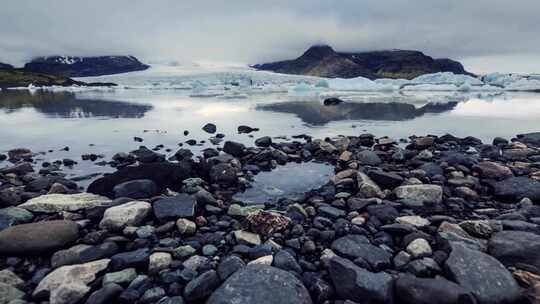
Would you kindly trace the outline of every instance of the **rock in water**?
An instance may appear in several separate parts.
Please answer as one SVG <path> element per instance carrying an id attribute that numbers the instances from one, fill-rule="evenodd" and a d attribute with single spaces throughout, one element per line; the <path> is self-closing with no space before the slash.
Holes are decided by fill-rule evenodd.
<path id="1" fill-rule="evenodd" d="M 79 233 L 79 229 L 76 223 L 72 221 L 58 220 L 54 221 L 46 221 L 19 225 L 8 228 L 4 230 L 0 231 L 0 255 L 37 255 L 61 249 L 77 240 Z"/>
<path id="2" fill-rule="evenodd" d="M 71 304 L 76 303 L 83 298 L 90 289 L 88 285 L 96 279 L 98 273 L 106 269 L 110 261 L 109 258 L 78 265 L 64 266 L 55 270 L 42 279 L 32 294 L 34 298 L 43 298 L 50 294 L 49 299 L 51 304 Z"/>
<path id="3" fill-rule="evenodd" d="M 112 201 L 106 197 L 101 196 L 89 193 L 80 193 L 78 194 L 52 194 L 42 195 L 32 199 L 21 205 L 19 207 L 33 212 L 52 213 L 66 211 L 71 212 L 94 207 L 107 207 L 112 206 Z"/>
<path id="4" fill-rule="evenodd" d="M 357 266 L 349 260 L 338 257 L 334 257 L 330 262 L 329 273 L 339 298 L 352 300 L 361 303 L 393 303 L 393 277 L 386 273 L 373 273 Z"/>
<path id="5" fill-rule="evenodd" d="M 460 244 L 454 244 L 452 251 L 445 265 L 450 276 L 462 287 L 474 295 L 479 302 L 483 304 L 512 303 L 516 301 L 520 298 L 520 291 L 519 287 L 509 271 L 495 258 L 479 251 L 467 248 Z"/>
<path id="6" fill-rule="evenodd" d="M 539 274 L 540 272 L 540 245 L 540 236 L 534 233 L 517 231 L 502 231 L 497 233 L 490 239 L 488 247 L 489 253 L 507 266 L 519 267 L 521 265 L 527 265 L 535 267 Z"/>
<path id="7" fill-rule="evenodd" d="M 164 198 L 158 200 L 153 203 L 153 210 L 156 217 L 161 221 L 174 220 L 178 218 L 189 218 L 194 216 L 197 203 L 196 202 L 195 198 L 187 194 L 183 193 L 176 196 Z"/>
<path id="8" fill-rule="evenodd" d="M 250 265 L 236 272 L 227 279 L 208 299 L 207 304 L 228 304 L 232 303 L 239 304 L 311 304 L 312 302 L 309 294 L 304 285 L 295 276 L 290 273 L 274 267 L 259 265 Z"/>
<path id="9" fill-rule="evenodd" d="M 100 228 L 109 230 L 110 231 L 117 231 L 121 230 L 127 226 L 136 226 L 141 225 L 144 220 L 145 220 L 151 209 L 151 205 L 149 203 L 140 201 L 135 201 L 113 207 L 107 209 L 104 214 L 103 218 L 99 225 Z"/>
<path id="10" fill-rule="evenodd" d="M 217 128 L 215 124 L 209 123 L 204 126 L 203 126 L 202 130 L 203 130 L 208 133 L 210 134 L 214 134 L 217 130 Z"/>
<path id="11" fill-rule="evenodd" d="M 331 106 L 338 105 L 344 102 L 344 101 L 338 98 L 334 97 L 332 98 L 326 98 L 323 102 L 324 105 L 327 106 Z"/>
<path id="12" fill-rule="evenodd" d="M 400 299 L 403 304 L 472 304 L 476 303 L 474 297 L 463 288 L 455 283 L 440 277 L 434 279 L 430 278 L 420 278 L 410 275 L 404 275 L 397 279 L 395 283 L 395 289 L 396 297 Z"/>

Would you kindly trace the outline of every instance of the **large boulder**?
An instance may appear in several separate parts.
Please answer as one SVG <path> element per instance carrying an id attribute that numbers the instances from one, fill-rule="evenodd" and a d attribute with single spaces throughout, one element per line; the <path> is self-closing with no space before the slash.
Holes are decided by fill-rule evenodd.
<path id="1" fill-rule="evenodd" d="M 33 212 L 54 213 L 65 211 L 71 212 L 94 207 L 107 207 L 112 206 L 112 202 L 109 198 L 89 193 L 81 193 L 77 194 L 49 194 L 36 197 L 29 200 L 25 203 L 17 206 Z"/>
<path id="2" fill-rule="evenodd" d="M 331 279 L 335 287 L 337 295 L 341 299 L 346 299 L 361 303 L 393 303 L 393 281 L 392 276 L 384 272 L 378 273 L 371 272 L 357 266 L 349 260 L 338 257 L 331 258 L 329 270 Z"/>
<path id="3" fill-rule="evenodd" d="M 261 265 L 249 265 L 230 276 L 208 299 L 207 304 L 227 304 L 231 303 L 240 304 L 311 304 L 312 301 L 308 292 L 303 284 L 292 274 L 283 270 L 273 267 Z"/>
<path id="4" fill-rule="evenodd" d="M 195 216 L 195 211 L 197 204 L 195 198 L 187 194 L 183 193 L 176 196 L 164 198 L 158 200 L 153 203 L 153 210 L 154 214 L 160 221 L 175 220 L 179 218 L 189 218 Z"/>
<path id="5" fill-rule="evenodd" d="M 493 235 L 490 240 L 488 246 L 488 253 L 496 258 L 505 265 L 521 268 L 520 266 L 525 265 L 534 267 L 540 274 L 540 235 L 528 232 L 514 231 L 502 231 Z"/>
<path id="6" fill-rule="evenodd" d="M 110 261 L 108 258 L 96 261 L 77 265 L 65 266 L 58 268 L 43 278 L 33 292 L 33 297 L 41 299 L 48 297 L 51 304 L 71 304 L 76 303 L 82 299 L 90 289 L 88 285 L 94 281 L 99 273 L 106 269 Z"/>
<path id="7" fill-rule="evenodd" d="M 134 199 L 138 199 L 149 198 L 154 196 L 158 194 L 158 188 L 156 184 L 152 180 L 146 179 L 140 179 L 136 180 L 128 181 L 117 185 L 113 187 L 114 197 L 116 198 L 125 197 Z"/>
<path id="8" fill-rule="evenodd" d="M 46 221 L 14 226 L 0 231 L 0 255 L 37 255 L 61 249 L 76 241 L 79 235 L 79 229 L 77 224 L 72 221 L 57 220 L 53 221 Z"/>
<path id="9" fill-rule="evenodd" d="M 140 164 L 139 166 L 127 167 L 121 169 L 111 174 L 107 174 L 103 177 L 96 180 L 89 185 L 87 192 L 102 195 L 109 197 L 114 197 L 114 193 L 113 189 L 117 185 L 128 181 L 144 179 L 152 180 L 158 186 L 158 192 L 161 192 L 167 188 L 174 190 L 180 190 L 183 180 L 190 177 L 191 169 L 191 164 L 188 162 L 173 163 L 167 162 L 161 162 L 159 163 Z"/>
<path id="10" fill-rule="evenodd" d="M 100 228 L 109 230 L 110 231 L 119 231 L 128 226 L 138 226 L 142 224 L 151 210 L 151 206 L 149 203 L 141 201 L 134 201 L 110 208 L 105 211 L 103 218 L 99 225 Z"/>
<path id="11" fill-rule="evenodd" d="M 512 172 L 507 166 L 502 165 L 495 162 L 485 161 L 477 164 L 473 166 L 473 170 L 479 173 L 482 178 L 500 180 L 513 176 Z"/>
<path id="12" fill-rule="evenodd" d="M 520 298 L 520 288 L 510 272 L 495 258 L 479 251 L 468 248 L 460 244 L 454 244 L 452 251 L 444 264 L 449 276 L 463 288 L 475 296 L 479 303 L 484 304 L 513 303 Z"/>
<path id="13" fill-rule="evenodd" d="M 467 290 L 455 283 L 440 277 L 434 278 L 420 278 L 410 275 L 405 275 L 398 278 L 395 282 L 395 291 L 396 297 L 400 299 L 402 304 L 472 304 L 476 303 L 475 299 Z"/>
<path id="14" fill-rule="evenodd" d="M 525 176 L 518 177 L 511 177 L 501 181 L 494 183 L 493 187 L 495 196 L 500 199 L 511 202 L 516 202 L 526 197 L 536 202 L 540 202 L 540 182 Z"/>
<path id="15" fill-rule="evenodd" d="M 376 246 L 372 245 L 366 237 L 361 235 L 347 235 L 334 241 L 331 246 L 335 252 L 346 257 L 355 259 L 357 258 L 361 258 L 367 262 L 374 269 L 383 269 L 390 266 L 392 255 L 386 251 Z"/>

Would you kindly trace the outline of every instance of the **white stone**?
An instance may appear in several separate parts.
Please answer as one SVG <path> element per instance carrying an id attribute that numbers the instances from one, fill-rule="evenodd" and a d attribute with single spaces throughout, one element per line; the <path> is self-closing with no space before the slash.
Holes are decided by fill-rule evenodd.
<path id="1" fill-rule="evenodd" d="M 442 197 L 443 191 L 441 186 L 437 185 L 425 184 L 420 185 L 409 185 L 397 187 L 394 191 L 394 195 L 399 199 L 411 200 L 413 201 L 426 202 L 439 203 L 442 201 Z"/>
<path id="2" fill-rule="evenodd" d="M 191 221 L 187 219 L 181 218 L 177 220 L 176 225 L 179 232 L 183 235 L 191 235 L 195 233 L 196 231 L 196 224 L 192 221 Z"/>
<path id="3" fill-rule="evenodd" d="M 271 266 L 273 262 L 273 257 L 272 255 L 269 255 L 261 257 L 249 262 L 248 265 L 262 265 Z"/>
<path id="4" fill-rule="evenodd" d="M 157 252 L 152 254 L 151 254 L 149 258 L 149 265 L 148 269 L 151 274 L 155 274 L 159 273 L 159 271 L 169 268 L 169 267 L 172 262 L 172 258 L 171 254 L 163 252 Z"/>
<path id="5" fill-rule="evenodd" d="M 366 221 L 365 217 L 361 216 L 357 216 L 355 217 L 351 220 L 351 222 L 352 224 L 360 226 L 365 224 Z"/>
<path id="6" fill-rule="evenodd" d="M 379 198 L 383 198 L 383 194 L 379 186 L 370 178 L 366 174 L 362 172 L 358 172 L 357 174 L 358 190 L 359 195 L 360 195 L 365 198 L 371 198 L 375 197 Z"/>
<path id="7" fill-rule="evenodd" d="M 33 212 L 54 213 L 65 211 L 72 212 L 97 206 L 104 207 L 112 206 L 112 202 L 109 198 L 89 193 L 81 193 L 77 194 L 51 194 L 43 195 L 33 198 L 18 206 L 19 207 Z"/>
<path id="8" fill-rule="evenodd" d="M 261 244 L 261 240 L 259 235 L 254 233 L 249 232 L 240 230 L 234 231 L 234 235 L 238 243 L 243 244 L 256 246 Z"/>
<path id="9" fill-rule="evenodd" d="M 98 273 L 106 269 L 110 261 L 109 259 L 104 259 L 96 261 L 83 264 L 64 266 L 57 269 L 50 273 L 45 277 L 44 277 L 33 292 L 33 296 L 45 293 L 50 293 L 50 298 L 49 300 L 51 304 L 73 304 L 81 300 L 90 289 L 88 284 L 94 281 Z"/>
<path id="10" fill-rule="evenodd" d="M 3 283 L 14 287 L 18 287 L 19 288 L 24 286 L 24 281 L 15 274 L 9 270 L 7 269 L 3 269 L 5 270 L 0 271 L 0 283 Z"/>
<path id="11" fill-rule="evenodd" d="M 105 229 L 112 231 L 119 231 L 128 226 L 140 226 L 144 221 L 151 210 L 151 206 L 149 203 L 141 201 L 134 201 L 128 203 L 113 207 L 107 209 L 104 214 L 103 218 L 99 225 L 100 228 Z"/>
<path id="12" fill-rule="evenodd" d="M 395 219 L 396 222 L 400 224 L 408 224 L 417 227 L 424 227 L 429 225 L 430 221 L 422 217 L 418 216 L 403 216 Z"/>
<path id="13" fill-rule="evenodd" d="M 413 241 L 407 246 L 406 251 L 414 258 L 419 258 L 424 257 L 431 256 L 432 252 L 432 250 L 429 244 L 425 239 L 419 238 Z"/>

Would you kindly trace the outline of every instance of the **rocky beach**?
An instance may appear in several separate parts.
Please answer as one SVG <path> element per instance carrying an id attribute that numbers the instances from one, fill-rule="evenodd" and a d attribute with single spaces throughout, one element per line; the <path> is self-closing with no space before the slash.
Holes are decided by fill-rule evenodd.
<path id="1" fill-rule="evenodd" d="M 95 154 L 83 154 L 80 159 L 48 160 L 46 154 L 16 146 L 0 159 L 0 303 L 210 303 L 280 303 L 539 303 L 540 294 L 540 133 L 523 134 L 486 142 L 472 136 L 465 137 L 424 135 L 398 139 L 359 133 L 353 136 L 334 136 L 317 139 L 303 133 L 288 141 L 255 133 L 252 147 L 233 141 L 212 124 L 203 126 L 214 146 L 195 153 L 185 143 L 180 149 L 166 146 L 144 147 L 144 137 L 133 139 L 142 146 L 134 151 L 119 151 L 109 160 Z M 294 198 L 285 196 L 275 201 L 243 202 L 234 196 L 248 189 L 260 173 L 288 167 L 291 163 L 324 163 L 332 166 L 333 174 L 325 183 Z M 83 162 L 100 162 L 112 168 L 113 173 L 95 177 L 85 190 L 62 171 Z M 238 133 L 250 133 L 258 129 L 241 125 Z M 172 157 L 165 157 L 164 151 L 176 151 Z"/>

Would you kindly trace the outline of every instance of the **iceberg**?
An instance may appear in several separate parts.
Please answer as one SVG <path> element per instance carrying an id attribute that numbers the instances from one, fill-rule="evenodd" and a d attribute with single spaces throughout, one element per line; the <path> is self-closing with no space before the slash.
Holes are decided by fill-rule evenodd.
<path id="1" fill-rule="evenodd" d="M 391 83 L 379 83 L 363 77 L 356 77 L 358 78 L 346 79 L 339 78 L 331 79 L 327 80 L 329 89 L 341 91 L 394 91 L 400 88 Z"/>
<path id="2" fill-rule="evenodd" d="M 468 75 L 456 74 L 450 72 L 441 72 L 437 73 L 422 75 L 417 77 L 410 81 L 413 83 L 430 84 L 452 84 L 458 86 L 460 86 L 466 83 L 470 85 L 481 85 L 485 84 L 479 79 Z"/>

